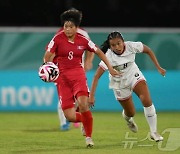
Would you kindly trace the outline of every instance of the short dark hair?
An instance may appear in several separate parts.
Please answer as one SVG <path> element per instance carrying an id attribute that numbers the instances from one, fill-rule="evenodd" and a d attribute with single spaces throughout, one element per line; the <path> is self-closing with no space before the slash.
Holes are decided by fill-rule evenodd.
<path id="1" fill-rule="evenodd" d="M 79 26 L 81 22 L 82 18 L 82 12 L 74 8 L 70 9 L 62 13 L 60 17 L 61 19 L 61 23 L 63 26 L 66 21 L 70 21 L 74 23 L 76 25 L 74 26 Z"/>

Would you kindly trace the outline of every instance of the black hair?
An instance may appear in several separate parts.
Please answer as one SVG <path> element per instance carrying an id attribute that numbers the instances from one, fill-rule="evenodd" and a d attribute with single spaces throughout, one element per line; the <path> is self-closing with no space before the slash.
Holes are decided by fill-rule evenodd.
<path id="1" fill-rule="evenodd" d="M 124 39 L 121 33 L 117 31 L 115 31 L 111 32 L 108 36 L 106 41 L 103 41 L 105 42 L 101 45 L 101 49 L 105 54 L 107 51 L 110 47 L 109 40 L 116 38 L 119 38 L 124 41 Z"/>
<path id="2" fill-rule="evenodd" d="M 74 26 L 79 26 L 81 22 L 82 18 L 82 12 L 74 8 L 72 8 L 62 13 L 60 17 L 62 26 L 63 26 L 66 21 L 70 21 L 74 23 L 76 25 Z"/>

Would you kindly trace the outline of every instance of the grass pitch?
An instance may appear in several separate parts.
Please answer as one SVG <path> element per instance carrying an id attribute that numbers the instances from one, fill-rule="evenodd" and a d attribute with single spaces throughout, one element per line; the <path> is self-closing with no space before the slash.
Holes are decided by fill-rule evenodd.
<path id="1" fill-rule="evenodd" d="M 135 114 L 135 120 L 139 128 L 139 133 L 134 133 L 130 132 L 120 112 L 93 112 L 94 120 L 94 125 L 93 138 L 95 145 L 93 149 L 87 149 L 85 146 L 85 140 L 81 133 L 79 128 L 75 128 L 71 127 L 70 131 L 63 132 L 59 130 L 59 122 L 58 117 L 56 112 L 0 112 L 0 154 L 14 153 L 15 154 L 72 154 L 116 154 L 123 153 L 127 154 L 131 153 L 138 154 L 143 153 L 148 154 L 175 153 L 180 154 L 180 148 L 173 150 L 173 147 L 167 147 L 167 142 L 169 137 L 169 133 L 164 133 L 164 140 L 161 144 L 150 140 L 148 136 L 149 128 L 143 113 L 140 112 Z M 180 119 L 180 113 L 176 112 L 158 112 L 158 130 L 161 134 L 164 130 L 174 128 L 180 128 L 179 117 Z M 174 142 L 179 140 L 178 135 L 174 138 Z"/>

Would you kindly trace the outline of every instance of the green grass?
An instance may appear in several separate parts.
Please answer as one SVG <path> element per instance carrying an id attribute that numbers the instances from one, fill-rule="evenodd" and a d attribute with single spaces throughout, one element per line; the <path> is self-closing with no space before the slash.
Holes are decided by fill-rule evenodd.
<path id="1" fill-rule="evenodd" d="M 85 146 L 85 139 L 81 134 L 80 129 L 74 128 L 73 129 L 72 125 L 70 130 L 62 133 L 59 129 L 59 123 L 57 113 L 53 112 L 15 112 L 0 112 L 0 154 L 12 153 L 17 154 L 44 154 L 42 153 L 51 154 L 94 154 L 113 154 L 126 153 L 124 154 L 135 153 L 139 154 L 142 153 L 148 154 L 150 153 L 154 154 L 169 153 L 180 153 L 180 149 L 172 151 L 163 151 L 158 148 L 158 143 L 155 142 L 148 139 L 144 140 L 147 135 L 149 130 L 144 114 L 140 112 L 135 115 L 135 120 L 139 128 L 139 133 L 133 133 L 129 131 L 124 120 L 122 118 L 120 112 L 93 112 L 94 120 L 94 128 L 93 137 L 95 145 L 93 149 L 87 149 Z M 180 114 L 176 112 L 158 112 L 158 129 L 160 133 L 169 128 L 179 128 L 180 126 L 179 120 Z M 165 149 L 168 136 L 167 132 L 164 135 L 164 140 L 161 147 Z M 131 150 L 130 148 L 130 142 L 129 143 L 127 148 L 125 148 L 125 142 L 130 141 L 133 143 Z M 135 139 L 126 139 L 124 135 L 129 133 L 129 137 Z M 175 139 L 179 141 L 179 138 Z"/>

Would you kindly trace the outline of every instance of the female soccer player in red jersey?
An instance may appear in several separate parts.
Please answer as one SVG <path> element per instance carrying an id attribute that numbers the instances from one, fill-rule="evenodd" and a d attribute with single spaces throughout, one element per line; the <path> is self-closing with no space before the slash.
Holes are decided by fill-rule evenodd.
<path id="1" fill-rule="evenodd" d="M 147 54 L 155 65 L 160 74 L 164 76 L 166 74 L 166 70 L 162 68 L 159 64 L 157 59 L 152 50 L 141 42 L 124 41 L 122 34 L 116 31 L 109 34 L 106 40 L 102 46 L 103 51 L 106 55 L 113 68 L 119 71 L 122 74 L 118 77 L 109 76 L 110 81 L 109 86 L 110 89 L 113 89 L 115 97 L 122 106 L 123 110 L 122 114 L 124 119 L 127 121 L 127 124 L 131 131 L 136 132 L 139 130 L 136 124 L 133 119 L 133 117 L 135 114 L 135 109 L 133 104 L 132 95 L 133 91 L 140 99 L 144 107 L 144 113 L 150 128 L 151 138 L 157 141 L 162 141 L 163 137 L 158 134 L 157 129 L 157 120 L 156 111 L 151 99 L 146 80 L 142 73 L 139 69 L 135 62 L 135 57 L 136 53 L 143 53 Z M 99 79 L 104 72 L 107 68 L 103 61 L 101 61 L 95 75 L 93 80 L 89 98 L 89 102 L 94 105 L 94 97 L 97 84 Z"/>
<path id="2" fill-rule="evenodd" d="M 61 106 L 60 101 L 58 101 L 58 105 L 57 107 L 59 120 L 60 124 L 60 128 L 62 131 L 66 131 L 70 129 L 70 122 L 65 118 L 64 113 Z M 90 71 L 88 70 L 92 69 L 93 63 L 92 64 L 94 57 L 94 52 L 90 52 L 86 50 L 83 54 L 82 63 L 83 68 L 84 66 L 85 71 Z M 90 38 L 87 32 L 82 28 L 79 27 L 78 26 L 76 34 L 77 33 L 89 39 L 90 39 Z M 77 128 L 80 126 L 80 123 L 78 122 L 74 122 L 73 125 L 76 129 Z M 56 59 L 54 59 L 55 55 L 55 52 L 51 57 L 52 61 L 57 64 Z M 61 27 L 57 32 L 57 33 L 62 32 L 65 30 Z M 76 102 L 74 103 L 76 108 L 77 108 L 77 104 Z M 84 133 L 83 129 L 82 127 L 83 135 Z M 75 9 L 73 8 L 72 8 L 71 11 Z"/>
<path id="3" fill-rule="evenodd" d="M 82 122 L 85 130 L 86 136 L 86 143 L 87 147 L 92 147 L 94 144 L 91 137 L 92 136 L 93 120 L 92 114 L 89 109 L 88 102 L 88 98 L 89 94 L 86 79 L 85 72 L 82 66 L 82 53 L 86 50 L 93 52 L 99 56 L 101 60 L 103 60 L 107 66 L 109 71 L 112 76 L 119 75 L 117 71 L 113 69 L 103 52 L 89 39 L 77 33 L 77 29 L 81 22 L 82 13 L 77 10 L 68 10 L 61 14 L 61 22 L 63 26 L 64 31 L 57 33 L 52 39 L 48 45 L 44 57 L 44 62 L 49 62 L 54 52 L 55 54 L 55 58 L 57 61 L 60 72 L 59 78 L 56 80 L 59 99 L 60 99 L 62 108 L 67 119 L 72 122 Z M 76 112 L 74 106 L 75 98 L 78 102 L 79 110 L 81 112 Z"/>

